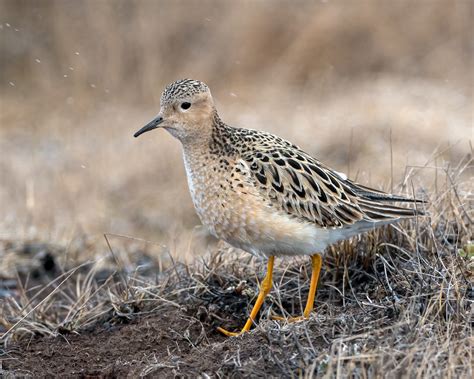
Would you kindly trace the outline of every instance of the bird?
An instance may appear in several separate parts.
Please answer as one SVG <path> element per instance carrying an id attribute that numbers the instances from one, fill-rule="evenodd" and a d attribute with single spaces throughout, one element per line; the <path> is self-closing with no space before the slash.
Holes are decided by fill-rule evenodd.
<path id="1" fill-rule="evenodd" d="M 289 318 L 289 322 L 308 319 L 314 308 L 314 301 L 322 264 L 322 255 L 327 247 L 337 242 L 382 226 L 424 214 L 418 207 L 410 208 L 393 205 L 394 202 L 423 203 L 423 200 L 391 194 L 356 183 L 343 174 L 330 168 L 294 144 L 278 136 L 264 131 L 234 127 L 223 122 L 219 116 L 209 87 L 199 80 L 181 79 L 166 86 L 161 96 L 159 114 L 135 133 L 134 138 L 158 128 L 163 128 L 181 142 L 188 186 L 197 215 L 212 235 L 235 247 L 267 260 L 267 270 L 264 278 L 261 282 L 258 295 L 249 316 L 241 330 L 234 332 L 219 327 L 218 331 L 227 336 L 236 336 L 249 331 L 255 323 L 259 311 L 272 286 L 272 277 L 275 257 L 303 255 L 310 256 L 312 269 L 308 298 L 302 316 Z"/>

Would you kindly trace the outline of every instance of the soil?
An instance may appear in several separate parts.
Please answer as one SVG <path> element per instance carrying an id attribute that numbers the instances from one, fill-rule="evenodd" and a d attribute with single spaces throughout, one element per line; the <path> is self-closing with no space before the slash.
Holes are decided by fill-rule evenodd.
<path id="1" fill-rule="evenodd" d="M 147 369 L 157 373 L 163 373 L 171 371 L 175 368 L 175 361 L 188 360 L 190 355 L 194 354 L 205 336 L 202 327 L 196 320 L 176 317 L 176 311 L 140 318 L 129 324 L 107 327 L 77 335 L 66 335 L 61 338 L 48 338 L 34 339 L 17 345 L 9 352 L 10 358 L 4 361 L 4 370 L 14 370 L 16 374 L 25 374 L 35 376 L 61 375 L 83 377 L 98 377 L 109 378 L 130 375 L 136 376 L 142 374 Z M 224 339 L 216 335 L 213 340 Z M 203 357 L 203 362 L 208 362 L 208 357 Z"/>
<path id="2" fill-rule="evenodd" d="M 122 308 L 114 308 L 87 328 L 55 328 L 56 337 L 34 335 L 30 338 L 16 338 L 9 341 L 4 351 L 0 350 L 0 377 L 68 377 L 79 378 L 154 377 L 199 377 L 210 378 L 342 376 L 361 377 L 398 377 L 412 376 L 416 370 L 418 377 L 470 377 L 470 329 L 467 322 L 472 296 L 465 274 L 445 271 L 456 276 L 459 290 L 456 299 L 448 299 L 445 309 L 432 306 L 439 303 L 438 287 L 445 283 L 431 280 L 432 273 L 441 271 L 440 259 L 449 260 L 451 255 L 426 255 L 423 260 L 414 259 L 402 260 L 399 254 L 386 254 L 384 260 L 378 258 L 364 263 L 367 258 L 362 255 L 347 264 L 344 271 L 337 269 L 329 256 L 318 289 L 314 312 L 308 320 L 289 324 L 271 319 L 271 314 L 281 314 L 282 309 L 292 315 L 300 315 L 302 302 L 307 296 L 309 273 L 307 265 L 276 266 L 274 278 L 275 288 L 267 297 L 259 315 L 259 320 L 251 332 L 238 337 L 227 338 L 216 331 L 217 326 L 236 331 L 243 325 L 254 300 L 258 284 L 250 272 L 255 269 L 238 260 L 223 265 L 217 260 L 206 262 L 198 270 L 179 264 L 169 270 L 169 275 L 162 278 L 152 297 L 122 304 Z M 396 269 L 386 271 L 385 260 L 391 261 Z"/>
<path id="3" fill-rule="evenodd" d="M 78 335 L 66 335 L 55 338 L 36 338 L 18 343 L 10 348 L 3 364 L 4 373 L 10 372 L 16 376 L 44 377 L 53 376 L 89 378 L 106 378 L 148 376 L 153 377 L 192 376 L 207 374 L 213 377 L 216 373 L 223 375 L 245 376 L 245 365 L 250 362 L 254 364 L 260 362 L 260 369 L 267 374 L 281 372 L 278 366 L 278 360 L 288 360 L 290 353 L 270 342 L 267 333 L 259 329 L 237 338 L 226 338 L 195 318 L 187 316 L 175 308 L 171 308 L 161 313 L 140 317 L 128 324 L 105 327 Z M 317 341 L 321 342 L 318 350 L 330 345 L 322 338 L 311 341 L 314 345 Z M 235 370 L 236 366 L 244 367 L 241 373 Z"/>

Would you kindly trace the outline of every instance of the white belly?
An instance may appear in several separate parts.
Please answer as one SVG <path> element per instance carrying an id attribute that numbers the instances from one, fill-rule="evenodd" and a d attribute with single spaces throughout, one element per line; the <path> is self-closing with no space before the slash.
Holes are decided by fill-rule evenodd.
<path id="1" fill-rule="evenodd" d="M 238 238 L 232 239 L 227 242 L 233 245 L 254 254 L 267 256 L 274 255 L 312 255 L 316 253 L 323 253 L 327 246 L 343 238 L 341 230 L 329 229 L 319 229 L 313 224 L 302 222 L 283 213 L 265 209 L 261 212 L 254 213 L 255 220 L 254 221 L 255 226 L 245 231 L 246 239 Z"/>

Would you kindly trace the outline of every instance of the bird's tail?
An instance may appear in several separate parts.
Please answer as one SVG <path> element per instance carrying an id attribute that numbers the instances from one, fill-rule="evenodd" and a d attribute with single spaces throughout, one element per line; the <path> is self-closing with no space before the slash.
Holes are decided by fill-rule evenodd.
<path id="1" fill-rule="evenodd" d="M 400 202 L 420 204 L 426 204 L 428 201 L 415 198 L 408 198 L 403 196 L 395 195 L 387 193 L 367 187 L 351 181 L 348 181 L 352 191 L 353 191 L 359 196 L 358 203 L 361 209 L 369 220 L 376 221 L 394 220 L 402 218 L 407 218 L 426 215 L 425 210 L 420 207 L 410 208 L 406 208 L 387 203 L 396 202 Z"/>
<path id="2" fill-rule="evenodd" d="M 350 184 L 351 189 L 355 192 L 360 196 L 369 200 L 385 202 L 401 202 L 418 203 L 425 204 L 429 202 L 422 199 L 413 198 L 409 198 L 402 196 L 386 193 L 382 191 L 376 190 L 372 188 L 364 186 L 360 184 L 347 180 Z"/>
<path id="3" fill-rule="evenodd" d="M 426 215 L 426 213 L 423 209 L 415 208 L 407 208 L 401 207 L 394 205 L 372 200 L 361 198 L 363 199 L 359 199 L 358 203 L 361 209 L 364 213 L 367 218 L 374 221 L 393 220 L 403 218 L 407 218 Z"/>

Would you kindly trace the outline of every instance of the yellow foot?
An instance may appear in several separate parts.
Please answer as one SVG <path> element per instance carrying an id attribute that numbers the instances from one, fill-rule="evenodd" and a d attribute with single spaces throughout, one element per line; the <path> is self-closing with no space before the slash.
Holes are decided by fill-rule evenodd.
<path id="1" fill-rule="evenodd" d="M 273 320 L 282 321 L 286 321 L 289 323 L 297 322 L 300 321 L 305 320 L 309 318 L 309 316 L 306 316 L 302 315 L 304 316 L 292 317 L 288 317 L 288 318 L 280 316 L 272 316 L 271 319 Z"/>
<path id="2" fill-rule="evenodd" d="M 220 327 L 218 327 L 217 330 L 223 334 L 229 337 L 234 337 L 239 335 L 243 333 L 243 331 L 239 332 L 230 332 Z"/>
<path id="3" fill-rule="evenodd" d="M 302 316 L 288 318 L 280 316 L 272 316 L 272 320 L 285 321 L 290 323 L 304 320 L 309 318 L 310 315 L 314 308 L 314 300 L 318 283 L 319 275 L 321 269 L 322 259 L 320 255 L 316 254 L 311 257 L 312 261 L 312 273 L 309 293 L 306 305 Z"/>
<path id="4" fill-rule="evenodd" d="M 230 332 L 220 327 L 217 328 L 217 330 L 225 335 L 230 337 L 237 336 L 245 332 L 249 331 L 252 326 L 257 315 L 263 303 L 264 299 L 269 292 L 272 285 L 272 276 L 274 260 L 274 256 L 270 256 L 268 261 L 267 272 L 266 276 L 262 282 L 260 290 L 257 299 L 248 319 L 240 332 Z"/>

